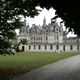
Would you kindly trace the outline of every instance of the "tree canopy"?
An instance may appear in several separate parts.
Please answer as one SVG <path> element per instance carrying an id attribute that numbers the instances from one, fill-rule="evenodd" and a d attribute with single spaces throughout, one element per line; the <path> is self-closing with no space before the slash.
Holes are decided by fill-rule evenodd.
<path id="1" fill-rule="evenodd" d="M 41 10 L 36 9 L 37 6 L 40 6 L 42 8 L 50 9 L 51 7 L 55 9 L 56 11 L 56 17 L 55 17 L 52 19 L 59 17 L 62 19 L 65 24 L 66 27 L 69 28 L 70 32 L 71 30 L 74 31 L 79 37 L 80 33 L 80 13 L 79 2 L 76 0 L 69 0 L 71 1 L 67 0 L 0 0 L 0 45 L 0 49 L 5 48 L 7 47 L 5 46 L 3 46 L 10 41 L 8 40 L 13 38 L 14 35 L 15 37 L 15 29 L 20 28 L 22 26 L 19 15 L 28 16 L 34 17 L 34 16 L 39 14 L 37 13 Z M 2 45 L 1 41 L 3 41 L 3 43 Z M 4 43 L 5 41 L 5 44 Z"/>
<path id="2" fill-rule="evenodd" d="M 69 28 L 69 31 L 75 31 L 73 32 L 79 36 L 80 34 L 80 10 L 79 5 L 80 7 L 79 1 L 75 0 L 69 0 L 71 1 L 67 0 L 34 0 L 34 4 L 38 4 L 40 7 L 44 8 L 44 7 L 48 9 L 52 8 L 51 7 L 55 9 L 56 11 L 55 15 L 56 13 L 56 17 L 55 18 L 59 17 L 63 20 L 66 27 L 67 28 Z"/>

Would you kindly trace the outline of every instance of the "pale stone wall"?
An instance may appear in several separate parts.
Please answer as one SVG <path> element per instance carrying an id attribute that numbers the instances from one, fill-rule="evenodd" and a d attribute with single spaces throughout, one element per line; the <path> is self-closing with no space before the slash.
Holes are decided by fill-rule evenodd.
<path id="1" fill-rule="evenodd" d="M 51 48 L 51 44 L 48 44 L 42 45 L 44 44 L 41 45 L 36 44 L 36 46 L 35 44 L 23 45 L 21 44 L 19 47 L 20 50 L 22 50 L 22 46 L 24 46 L 25 49 L 23 50 L 28 51 L 43 51 L 56 52 L 60 52 L 64 51 L 63 48 L 64 45 L 62 44 L 57 45 L 59 44 L 53 44 L 52 46 L 52 50 Z M 72 50 L 70 48 L 71 44 L 66 44 L 65 47 L 65 51 L 76 51 L 80 51 L 80 47 L 79 50 L 77 50 L 77 45 L 75 44 L 72 45 Z M 46 45 L 46 49 L 45 50 L 45 45 Z M 34 47 L 34 45 L 35 46 L 35 50 Z M 39 45 L 40 46 L 40 50 L 39 47 Z M 30 50 L 29 48 L 30 45 Z M 58 50 L 57 48 L 58 45 Z"/>
<path id="2" fill-rule="evenodd" d="M 80 51 L 80 47 L 79 45 L 79 50 L 77 48 L 78 44 L 71 44 L 66 44 L 65 47 L 65 51 L 75 51 Z M 71 45 L 72 45 L 72 50 L 70 48 Z"/>

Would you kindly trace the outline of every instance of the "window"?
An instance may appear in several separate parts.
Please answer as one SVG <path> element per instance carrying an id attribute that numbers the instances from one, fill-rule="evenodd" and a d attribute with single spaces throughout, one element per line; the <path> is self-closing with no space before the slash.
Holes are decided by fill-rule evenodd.
<path id="1" fill-rule="evenodd" d="M 79 45 L 77 45 L 77 50 L 79 50 Z"/>
<path id="2" fill-rule="evenodd" d="M 57 37 L 57 41 L 59 39 L 58 35 Z"/>
<path id="3" fill-rule="evenodd" d="M 45 31 L 48 32 L 48 30 Z"/>
<path id="4" fill-rule="evenodd" d="M 57 50 L 59 50 L 59 46 L 57 44 L 56 49 Z"/>
<path id="5" fill-rule="evenodd" d="M 48 40 L 48 37 L 46 37 L 46 40 Z"/>
<path id="6" fill-rule="evenodd" d="M 58 44 L 58 41 L 57 42 Z"/>
<path id="7" fill-rule="evenodd" d="M 34 39 L 35 41 L 35 36 Z"/>
<path id="8" fill-rule="evenodd" d="M 54 49 L 53 48 L 52 44 L 51 46 L 50 44 L 50 50 Z"/>
<path id="9" fill-rule="evenodd" d="M 29 44 L 29 49 L 30 51 L 31 47 Z"/>
<path id="10" fill-rule="evenodd" d="M 59 28 L 59 32 L 61 32 L 60 26 Z"/>
<path id="11" fill-rule="evenodd" d="M 34 51 L 36 47 L 35 46 L 34 44 Z"/>
<path id="12" fill-rule="evenodd" d="M 73 50 L 73 46 L 71 44 L 70 49 L 71 50 Z"/>
<path id="13" fill-rule="evenodd" d="M 41 47 L 39 44 L 39 47 L 38 45 L 40 51 Z"/>
<path id="14" fill-rule="evenodd" d="M 41 39 L 42 41 L 42 36 Z"/>
<path id="15" fill-rule="evenodd" d="M 63 45 L 63 51 L 65 51 L 65 45 Z"/>
<path id="16" fill-rule="evenodd" d="M 24 51 L 24 46 L 22 46 L 22 51 Z"/>
<path id="17" fill-rule="evenodd" d="M 45 49 L 46 51 L 47 47 L 45 44 Z"/>

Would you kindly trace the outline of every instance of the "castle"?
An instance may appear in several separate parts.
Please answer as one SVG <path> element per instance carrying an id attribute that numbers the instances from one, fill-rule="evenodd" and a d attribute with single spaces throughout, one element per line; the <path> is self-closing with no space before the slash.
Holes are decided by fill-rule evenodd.
<path id="1" fill-rule="evenodd" d="M 20 44 L 19 49 L 23 50 L 24 51 L 46 51 L 55 52 L 70 51 L 79 51 L 80 49 L 80 39 L 76 37 L 69 37 L 68 39 L 67 34 L 67 32 L 65 31 L 63 31 L 63 26 L 60 22 L 60 26 L 57 22 L 56 19 L 52 22 L 47 25 L 46 23 L 46 19 L 44 17 L 43 24 L 42 26 L 38 26 L 34 24 L 33 24 L 31 28 L 30 27 L 29 25 L 26 25 L 26 18 L 24 21 L 24 26 L 20 28 L 19 35 L 17 36 L 18 40 L 18 42 L 22 39 L 27 39 L 28 43 L 29 44 L 22 45 L 24 44 Z"/>

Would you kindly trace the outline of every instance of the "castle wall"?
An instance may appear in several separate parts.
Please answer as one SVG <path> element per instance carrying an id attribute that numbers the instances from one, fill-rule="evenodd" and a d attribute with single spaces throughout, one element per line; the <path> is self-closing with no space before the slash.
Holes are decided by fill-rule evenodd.
<path id="1" fill-rule="evenodd" d="M 24 48 L 25 53 L 27 51 L 43 51 L 47 52 L 45 51 L 52 52 L 60 52 L 67 51 L 65 52 L 70 51 L 80 51 L 80 45 L 79 48 L 77 46 L 79 45 L 73 44 L 74 45 L 70 44 L 66 44 L 67 45 L 64 44 L 51 44 L 53 45 L 49 44 L 35 44 L 37 45 L 34 44 L 24 45 L 21 44 L 19 47 L 20 51 L 22 48 L 22 46 L 24 46 L 25 50 Z M 64 50 L 64 45 L 65 45 L 65 49 Z M 45 47 L 46 45 L 46 49 Z M 51 47 L 52 45 L 52 49 Z M 71 46 L 72 46 L 72 47 L 71 48 Z"/>

